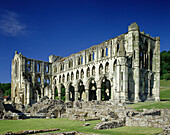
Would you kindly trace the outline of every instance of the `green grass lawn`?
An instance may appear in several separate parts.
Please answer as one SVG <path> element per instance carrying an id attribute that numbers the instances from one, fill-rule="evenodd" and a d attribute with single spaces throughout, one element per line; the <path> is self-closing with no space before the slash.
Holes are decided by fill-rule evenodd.
<path id="1" fill-rule="evenodd" d="M 163 100 L 170 100 L 170 80 L 161 80 L 160 83 L 160 99 Z"/>
<path id="2" fill-rule="evenodd" d="M 126 106 L 137 110 L 144 109 L 154 109 L 152 108 L 159 109 L 170 109 L 170 101 L 163 101 L 159 102 L 141 102 L 129 105 L 126 105 Z"/>
<path id="3" fill-rule="evenodd" d="M 94 130 L 93 128 L 96 124 L 100 122 L 99 120 L 95 121 L 89 121 L 88 123 L 90 123 L 90 126 L 80 126 L 84 123 L 86 123 L 88 122 L 80 121 L 75 121 L 69 120 L 65 118 L 59 118 L 55 119 L 35 119 L 17 120 L 1 120 L 0 123 L 0 133 L 4 133 L 9 131 L 18 132 L 16 131 L 29 130 L 48 129 L 54 128 L 58 128 L 61 130 L 57 132 L 76 131 L 84 133 L 94 133 L 98 134 L 117 135 L 147 135 L 156 134 L 162 132 L 162 129 L 160 128 L 141 127 L 124 127 L 112 129 L 104 130 Z"/>

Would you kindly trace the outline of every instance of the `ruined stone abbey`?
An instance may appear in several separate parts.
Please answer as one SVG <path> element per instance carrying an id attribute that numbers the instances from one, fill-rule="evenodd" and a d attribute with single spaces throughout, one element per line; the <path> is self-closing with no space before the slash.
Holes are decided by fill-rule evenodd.
<path id="1" fill-rule="evenodd" d="M 87 49 L 71 55 L 67 57 L 62 57 L 53 55 L 49 56 L 49 62 L 31 59 L 24 56 L 16 51 L 14 58 L 12 61 L 11 90 L 11 100 L 16 103 L 21 103 L 25 105 L 31 105 L 39 101 L 42 97 L 46 96 L 52 99 L 58 98 L 66 102 L 73 101 L 90 101 L 94 100 L 103 101 L 111 101 L 117 103 L 123 103 L 145 101 L 159 101 L 160 81 L 160 37 L 152 37 L 144 32 L 140 32 L 139 27 L 136 23 L 132 23 L 128 28 L 128 32 L 111 39 L 105 41 L 97 45 L 95 45 Z"/>

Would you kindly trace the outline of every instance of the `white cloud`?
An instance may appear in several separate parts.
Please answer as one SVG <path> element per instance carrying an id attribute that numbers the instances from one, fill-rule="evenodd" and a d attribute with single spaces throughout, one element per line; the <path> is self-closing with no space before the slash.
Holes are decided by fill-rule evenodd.
<path id="1" fill-rule="evenodd" d="M 11 37 L 17 36 L 24 35 L 26 31 L 26 25 L 19 21 L 19 17 L 18 16 L 15 12 L 5 11 L 0 17 L 0 33 L 7 36 L 13 36 Z"/>

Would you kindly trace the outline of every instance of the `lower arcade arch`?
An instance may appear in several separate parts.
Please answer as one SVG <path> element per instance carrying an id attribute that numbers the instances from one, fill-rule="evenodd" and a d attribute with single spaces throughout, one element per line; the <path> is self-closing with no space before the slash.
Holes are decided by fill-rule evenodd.
<path id="1" fill-rule="evenodd" d="M 75 91 L 73 85 L 72 87 L 72 83 L 70 83 L 69 86 L 69 101 L 74 101 L 75 99 Z"/>
<path id="2" fill-rule="evenodd" d="M 55 99 L 58 100 L 59 99 L 58 96 L 58 90 L 56 86 L 55 86 L 54 90 L 55 94 Z"/>
<path id="3" fill-rule="evenodd" d="M 97 90 L 96 83 L 94 79 L 92 79 L 89 84 L 89 101 L 96 100 L 97 100 Z"/>
<path id="4" fill-rule="evenodd" d="M 85 101 L 86 94 L 85 93 L 85 87 L 83 83 L 84 82 L 80 80 L 78 84 L 78 100 Z"/>
<path id="5" fill-rule="evenodd" d="M 111 97 L 111 85 L 110 80 L 108 80 L 105 76 L 102 80 L 101 85 L 101 99 L 102 101 L 106 101 L 110 99 Z"/>
<path id="6" fill-rule="evenodd" d="M 61 100 L 64 101 L 65 101 L 65 87 L 62 83 L 61 85 Z"/>

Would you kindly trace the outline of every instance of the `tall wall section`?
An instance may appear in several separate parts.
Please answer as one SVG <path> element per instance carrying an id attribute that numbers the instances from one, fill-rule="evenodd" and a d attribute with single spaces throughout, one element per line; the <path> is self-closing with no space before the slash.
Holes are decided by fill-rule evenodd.
<path id="1" fill-rule="evenodd" d="M 67 101 L 65 102 L 79 100 L 84 101 L 99 100 L 97 101 L 108 100 L 118 103 L 146 101 L 147 100 L 154 100 L 159 101 L 160 77 L 160 37 L 153 38 L 143 32 L 140 32 L 139 27 L 136 23 L 132 23 L 128 28 L 128 32 L 116 37 L 103 42 L 101 44 L 90 47 L 90 48 L 71 55 L 67 57 L 54 56 L 54 55 L 49 56 L 49 62 L 45 62 L 26 58 L 21 54 L 16 53 L 12 63 L 12 100 L 15 102 L 21 102 L 24 104 L 32 104 L 38 101 L 40 97 L 47 96 L 53 99 L 57 97 L 59 99 Z"/>

